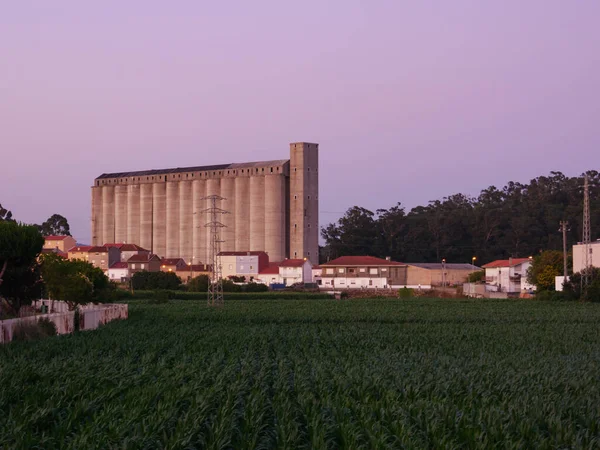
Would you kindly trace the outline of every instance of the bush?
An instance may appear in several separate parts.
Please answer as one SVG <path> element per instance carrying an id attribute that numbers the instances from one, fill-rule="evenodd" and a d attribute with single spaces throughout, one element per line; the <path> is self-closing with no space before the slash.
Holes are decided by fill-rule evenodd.
<path id="1" fill-rule="evenodd" d="M 41 339 L 46 337 L 55 336 L 57 332 L 55 324 L 45 317 L 37 321 L 22 321 L 18 323 L 13 331 L 13 341 L 31 341 Z"/>
<path id="2" fill-rule="evenodd" d="M 542 301 L 562 301 L 567 300 L 567 296 L 562 292 L 558 291 L 545 290 L 535 293 L 535 299 Z"/>
<path id="3" fill-rule="evenodd" d="M 134 290 L 155 290 L 159 289 L 174 290 L 179 289 L 182 283 L 180 278 L 173 272 L 151 272 L 143 271 L 141 272 L 136 272 L 131 279 L 131 283 Z"/>
<path id="4" fill-rule="evenodd" d="M 222 281 L 223 291 L 224 292 L 241 292 L 242 290 L 241 286 L 240 286 L 236 284 L 232 281 L 227 279 Z"/>
<path id="5" fill-rule="evenodd" d="M 187 287 L 188 292 L 202 292 L 206 293 L 208 291 L 208 287 L 210 280 L 207 275 L 200 275 L 195 277 L 188 282 Z"/>
<path id="6" fill-rule="evenodd" d="M 170 299 L 174 297 L 174 293 L 170 291 L 166 290 L 156 290 L 155 292 L 154 290 L 153 302 L 158 304 L 163 303 L 167 303 Z"/>
<path id="7" fill-rule="evenodd" d="M 243 291 L 246 292 L 250 293 L 257 292 L 266 292 L 269 290 L 267 286 L 263 284 L 251 282 L 243 286 Z"/>
<path id="8" fill-rule="evenodd" d="M 291 300 L 331 299 L 332 295 L 325 293 L 301 292 L 294 292 L 270 291 L 268 292 L 234 292 L 225 294 L 225 301 L 230 300 L 243 300 L 266 299 Z M 206 300 L 207 296 L 206 292 L 169 291 L 171 299 L 178 300 Z M 134 299 L 145 300 L 154 299 L 154 291 L 136 291 L 134 294 Z"/>
<path id="9" fill-rule="evenodd" d="M 485 278 L 485 272 L 483 269 L 482 271 L 478 271 L 470 273 L 468 277 L 468 282 L 473 283 L 482 282 Z"/>
<path id="10" fill-rule="evenodd" d="M 57 331 L 56 326 L 52 321 L 45 317 L 38 319 L 38 325 L 42 332 L 45 336 L 53 336 L 57 335 Z"/>
<path id="11" fill-rule="evenodd" d="M 405 299 L 412 298 L 414 293 L 413 289 L 411 288 L 403 287 L 405 288 L 399 289 L 398 293 L 398 297 L 402 299 Z"/>

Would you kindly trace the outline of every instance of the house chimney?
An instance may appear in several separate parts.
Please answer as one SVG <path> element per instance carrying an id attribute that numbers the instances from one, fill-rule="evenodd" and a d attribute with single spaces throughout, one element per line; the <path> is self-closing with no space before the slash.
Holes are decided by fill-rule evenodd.
<path id="1" fill-rule="evenodd" d="M 385 257 L 386 261 L 391 261 L 391 257 L 389 256 L 387 256 Z"/>
<path id="2" fill-rule="evenodd" d="M 509 257 L 509 267 L 512 267 L 512 263 L 513 259 L 512 257 L 513 256 Z"/>

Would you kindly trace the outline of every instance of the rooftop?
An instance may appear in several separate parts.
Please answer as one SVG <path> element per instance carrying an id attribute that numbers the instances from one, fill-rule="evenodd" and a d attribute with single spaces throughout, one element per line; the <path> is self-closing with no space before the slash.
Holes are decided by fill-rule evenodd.
<path id="1" fill-rule="evenodd" d="M 443 265 L 444 265 L 446 269 L 462 270 L 466 270 L 475 271 L 481 270 L 480 268 L 471 264 L 465 263 L 444 263 L 446 264 L 438 263 L 406 263 L 406 265 L 431 270 L 441 270 Z"/>
<path id="2" fill-rule="evenodd" d="M 127 172 L 105 173 L 95 179 L 120 178 L 154 175 L 171 174 L 189 172 L 200 172 L 221 170 L 228 169 L 237 169 L 272 166 L 280 166 L 290 161 L 288 160 L 271 160 L 269 161 L 263 161 L 243 163 L 234 163 L 215 165 L 174 168 L 164 169 L 157 169 L 138 171 Z"/>
<path id="3" fill-rule="evenodd" d="M 279 274 L 279 263 L 271 263 L 269 266 L 260 271 L 259 275 L 275 274 Z"/>
<path id="4" fill-rule="evenodd" d="M 343 256 L 328 262 L 320 265 L 321 267 L 342 266 L 405 266 L 406 264 L 370 256 Z"/>
<path id="5" fill-rule="evenodd" d="M 72 236 L 60 235 L 50 235 L 48 236 L 44 236 L 44 239 L 48 241 L 53 240 L 57 241 L 61 241 L 67 238 L 72 238 Z"/>
<path id="6" fill-rule="evenodd" d="M 306 262 L 306 260 L 302 259 L 286 259 L 280 263 L 280 267 L 302 267 Z"/>
<path id="7" fill-rule="evenodd" d="M 218 254 L 221 256 L 255 256 L 266 255 L 266 252 L 262 251 L 223 251 Z"/>
<path id="8" fill-rule="evenodd" d="M 190 266 L 191 265 L 186 265 L 186 266 L 175 270 L 178 272 L 211 272 L 212 270 L 212 266 L 207 264 L 197 264 Z"/>
<path id="9" fill-rule="evenodd" d="M 85 252 L 87 253 L 93 247 L 91 246 L 86 245 L 82 245 L 80 246 L 75 246 L 68 250 L 68 252 Z"/>
<path id="10" fill-rule="evenodd" d="M 131 256 L 127 261 L 128 263 L 133 262 L 147 262 L 153 260 L 160 261 L 160 259 L 157 255 L 153 254 L 138 254 Z"/>
<path id="11" fill-rule="evenodd" d="M 109 247 L 113 247 L 117 248 L 122 251 L 143 251 L 147 252 L 150 251 L 141 247 L 136 244 L 120 243 L 106 243 L 102 246 Z"/>
<path id="12" fill-rule="evenodd" d="M 177 265 L 182 263 L 185 264 L 185 261 L 181 258 L 164 258 L 161 260 L 161 264 L 164 265 L 172 266 Z"/>
<path id="13" fill-rule="evenodd" d="M 127 269 L 128 267 L 128 266 L 127 262 L 116 262 L 112 264 L 109 269 Z"/>
<path id="14" fill-rule="evenodd" d="M 482 266 L 483 269 L 492 268 L 513 267 L 522 263 L 530 261 L 529 258 L 512 258 L 514 259 L 498 260 L 489 263 Z"/>

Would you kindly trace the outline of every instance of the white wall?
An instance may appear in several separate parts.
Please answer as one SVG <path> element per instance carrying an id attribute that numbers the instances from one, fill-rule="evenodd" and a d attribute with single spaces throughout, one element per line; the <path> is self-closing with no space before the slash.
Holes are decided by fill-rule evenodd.
<path id="1" fill-rule="evenodd" d="M 325 288 L 329 287 L 338 288 L 348 288 L 352 289 L 371 288 L 383 288 L 387 287 L 387 278 L 367 278 L 347 277 L 332 277 L 322 276 L 322 287 Z M 332 286 L 332 280 L 334 283 Z"/>
<path id="2" fill-rule="evenodd" d="M 583 251 L 584 247 L 583 245 L 573 245 L 573 273 L 577 273 L 581 271 L 584 265 L 584 255 Z M 591 255 L 590 253 L 590 262 L 592 266 L 596 267 L 600 267 L 600 241 L 595 241 L 590 244 Z"/>

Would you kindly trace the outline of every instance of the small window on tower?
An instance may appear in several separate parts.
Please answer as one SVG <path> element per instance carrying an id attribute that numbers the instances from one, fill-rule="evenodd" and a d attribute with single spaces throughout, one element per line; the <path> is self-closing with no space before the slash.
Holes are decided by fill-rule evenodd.
<path id="1" fill-rule="evenodd" d="M 311 198 L 310 194 L 308 197 L 308 200 L 312 199 Z"/>
<path id="2" fill-rule="evenodd" d="M 273 169 L 271 166 L 270 171 L 272 173 L 273 173 Z"/>
<path id="3" fill-rule="evenodd" d="M 297 195 L 294 195 L 294 199 L 297 199 Z"/>
<path id="4" fill-rule="evenodd" d="M 297 227 L 297 224 L 294 224 L 294 229 L 298 228 Z"/>
<path id="5" fill-rule="evenodd" d="M 308 172 L 310 172 L 310 166 L 308 169 Z"/>
<path id="6" fill-rule="evenodd" d="M 311 226 L 312 225 L 308 224 L 308 228 L 311 228 Z"/>

